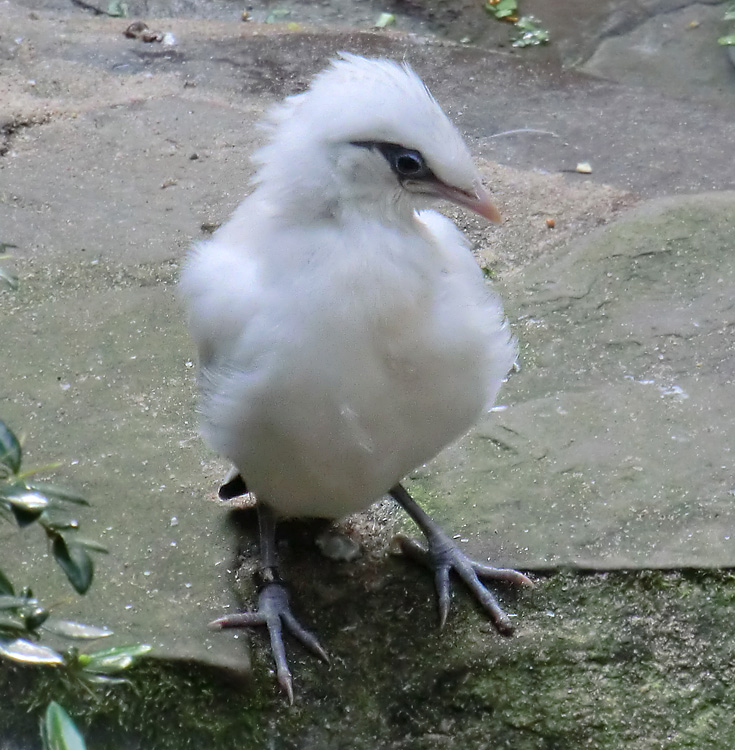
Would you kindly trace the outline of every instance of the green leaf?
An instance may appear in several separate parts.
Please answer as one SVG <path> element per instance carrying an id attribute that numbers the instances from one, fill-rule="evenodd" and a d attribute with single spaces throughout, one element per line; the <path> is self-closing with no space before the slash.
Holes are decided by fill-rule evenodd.
<path id="1" fill-rule="evenodd" d="M 35 491 L 31 489 L 23 483 L 16 483 L 3 488 L 2 495 L 12 506 L 20 508 L 29 512 L 36 512 L 38 516 L 42 511 L 48 507 L 50 503 L 49 499 L 39 492 Z"/>
<path id="2" fill-rule="evenodd" d="M 93 577 L 93 562 L 84 548 L 75 542 L 67 542 L 60 533 L 53 539 L 52 548 L 52 553 L 72 585 L 78 593 L 85 594 L 91 585 Z"/>
<path id="3" fill-rule="evenodd" d="M 550 38 L 549 32 L 540 26 L 540 22 L 534 16 L 523 16 L 516 22 L 515 26 L 520 31 L 512 36 L 512 46 L 517 47 L 521 47 L 536 46 L 548 43 Z"/>
<path id="4" fill-rule="evenodd" d="M 0 594 L 7 595 L 14 595 L 14 589 L 11 583 L 0 569 Z"/>
<path id="5" fill-rule="evenodd" d="M 23 528 L 37 521 L 41 514 L 37 511 L 29 510 L 21 506 L 11 505 L 11 510 L 16 522 L 19 527 Z"/>
<path id="6" fill-rule="evenodd" d="M 514 15 L 517 10 L 517 0 L 499 0 L 499 2 L 486 2 L 484 7 L 486 11 L 490 13 L 499 19 L 505 18 Z"/>
<path id="7" fill-rule="evenodd" d="M 92 551 L 104 554 L 108 554 L 109 550 L 103 545 L 97 542 L 91 540 L 81 539 L 76 539 L 75 543 L 84 548 Z"/>
<path id="8" fill-rule="evenodd" d="M 51 536 L 64 531 L 79 529 L 79 522 L 74 518 L 55 512 L 55 509 L 51 508 L 42 513 L 38 520 L 43 527 Z"/>
<path id="9" fill-rule="evenodd" d="M 396 18 L 394 14 L 383 12 L 379 16 L 375 24 L 375 28 L 381 29 L 389 26 L 395 24 Z"/>
<path id="10" fill-rule="evenodd" d="M 149 644 L 134 644 L 126 646 L 116 647 L 78 656 L 79 662 L 86 671 L 99 674 L 114 674 L 130 667 L 138 658 L 147 654 L 153 649 Z"/>
<path id="11" fill-rule="evenodd" d="M 86 744 L 81 734 L 72 720 L 63 708 L 57 703 L 52 701 L 49 705 L 41 725 L 42 738 L 44 750 L 86 750 Z"/>
<path id="12" fill-rule="evenodd" d="M 37 520 L 49 505 L 49 500 L 39 493 L 32 491 L 24 483 L 16 483 L 5 487 L 0 490 L 0 497 L 10 509 L 19 526 L 24 527 Z"/>
<path id="13" fill-rule="evenodd" d="M 32 611 L 25 614 L 24 615 L 25 626 L 29 632 L 34 632 L 42 625 L 46 622 L 50 614 L 48 610 L 40 606 L 36 606 Z"/>
<path id="14" fill-rule="evenodd" d="M 6 471 L 12 475 L 17 474 L 21 467 L 22 455 L 22 451 L 20 443 L 15 435 L 1 419 L 0 421 L 0 466 L 5 467 Z"/>
<path id="15" fill-rule="evenodd" d="M 107 15 L 111 17 L 127 17 L 128 13 L 128 4 L 119 0 L 111 0 L 108 5 L 107 11 Z"/>
<path id="16" fill-rule="evenodd" d="M 18 285 L 18 281 L 17 277 L 12 273 L 4 268 L 0 266 L 0 279 L 6 283 L 13 289 L 17 289 Z"/>
<path id="17" fill-rule="evenodd" d="M 0 612 L 0 641 L 1 643 L 3 638 L 9 637 L 13 639 L 27 634 L 27 630 L 26 625 L 23 619 L 14 615 L 7 615 Z"/>
<path id="18" fill-rule="evenodd" d="M 24 597 L 9 595 L 0 595 L 0 610 L 15 609 L 22 607 L 26 607 L 30 604 L 32 605 L 36 603 L 36 600 L 30 600 Z"/>
<path id="19" fill-rule="evenodd" d="M 721 37 L 717 40 L 718 44 L 722 46 L 735 46 L 735 34 L 731 34 L 733 35 L 729 35 Z"/>
<path id="20" fill-rule="evenodd" d="M 54 634 L 67 638 L 76 639 L 87 639 L 91 640 L 106 637 L 112 635 L 113 631 L 103 627 L 102 628 L 71 621 L 49 619 L 43 624 L 43 629 Z"/>
<path id="21" fill-rule="evenodd" d="M 50 500 L 57 500 L 66 503 L 70 503 L 80 505 L 89 506 L 90 504 L 86 499 L 76 493 L 52 484 L 36 482 L 25 485 L 30 489 L 39 493 Z"/>
<path id="22" fill-rule="evenodd" d="M 19 638 L 9 642 L 0 641 L 0 655 L 12 660 L 20 663 L 53 666 L 59 666 L 65 663 L 62 656 L 49 647 L 31 642 L 22 638 Z"/>

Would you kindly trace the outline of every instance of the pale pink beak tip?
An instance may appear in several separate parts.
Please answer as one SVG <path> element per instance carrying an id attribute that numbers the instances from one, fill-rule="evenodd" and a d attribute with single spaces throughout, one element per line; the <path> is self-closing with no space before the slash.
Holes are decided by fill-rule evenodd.
<path id="1" fill-rule="evenodd" d="M 499 211 L 491 201 L 488 194 L 482 186 L 478 186 L 472 194 L 463 190 L 438 182 L 436 186 L 438 195 L 470 210 L 492 222 L 497 223 L 501 223 L 501 217 Z"/>
<path id="2" fill-rule="evenodd" d="M 497 223 L 501 223 L 501 216 L 497 208 L 491 201 L 488 194 L 482 187 L 478 187 L 476 191 L 476 196 L 474 200 L 469 200 L 464 204 L 476 213 L 482 216 L 492 222 Z"/>
<path id="3" fill-rule="evenodd" d="M 502 218 L 497 208 L 490 201 L 486 201 L 481 205 L 474 209 L 480 215 L 492 222 L 501 224 Z"/>

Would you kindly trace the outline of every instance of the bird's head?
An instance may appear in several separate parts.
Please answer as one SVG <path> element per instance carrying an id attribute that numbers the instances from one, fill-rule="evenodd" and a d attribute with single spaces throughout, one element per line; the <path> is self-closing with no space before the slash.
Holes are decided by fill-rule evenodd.
<path id="1" fill-rule="evenodd" d="M 406 65 L 343 53 L 315 78 L 307 91 L 287 99 L 271 111 L 265 124 L 271 135 L 270 142 L 254 155 L 258 169 L 256 180 L 272 201 L 295 220 L 318 216 L 338 216 L 348 211 L 374 215 L 384 219 L 401 218 L 437 199 L 448 199 L 493 221 L 499 221 L 499 214 L 489 199 L 463 139 L 418 76 Z"/>

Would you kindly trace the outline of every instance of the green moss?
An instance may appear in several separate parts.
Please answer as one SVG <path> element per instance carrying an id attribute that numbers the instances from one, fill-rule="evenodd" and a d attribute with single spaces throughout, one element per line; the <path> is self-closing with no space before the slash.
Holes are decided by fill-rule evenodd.
<path id="1" fill-rule="evenodd" d="M 735 576 L 730 572 L 641 572 L 586 575 L 564 572 L 540 579 L 535 590 L 524 592 L 501 591 L 506 607 L 518 612 L 516 636 L 501 639 L 462 594 L 456 596 L 448 625 L 439 633 L 430 579 L 406 562 L 390 558 L 352 565 L 322 563 L 318 578 L 294 571 L 295 600 L 305 623 L 315 629 L 333 657 L 330 668 L 316 661 L 292 643 L 288 644 L 297 693 L 296 706 L 288 707 L 275 688 L 265 641 L 261 635 L 254 637 L 254 678 L 247 684 L 229 682 L 220 674 L 191 666 L 149 662 L 132 674 L 133 685 L 109 690 L 95 698 L 80 689 L 64 685 L 51 673 L 0 667 L 0 692 L 6 697 L 0 709 L 0 724 L 29 748 L 35 745 L 38 709 L 53 695 L 85 727 L 90 746 L 99 750 L 191 748 L 355 748 L 397 747 L 421 750 L 448 746 L 521 750 L 618 750 L 735 747 L 735 642 L 730 629 L 735 601 Z"/>
<path id="2" fill-rule="evenodd" d="M 0 672 L 0 690 L 6 695 L 14 695 L 9 716 L 2 716 L 0 724 L 9 726 L 9 735 L 23 737 L 26 745 L 31 748 L 38 724 L 37 718 L 52 697 L 65 707 L 85 733 L 89 746 L 102 750 L 132 747 L 143 747 L 164 750 L 210 746 L 226 748 L 229 736 L 246 736 L 258 741 L 262 734 L 257 717 L 267 703 L 256 685 L 231 684 L 220 674 L 188 664 L 168 664 L 153 660 L 131 672 L 131 683 L 92 693 L 79 685 L 68 684 L 56 672 L 13 668 Z M 226 699 L 230 691 L 237 695 L 236 704 Z"/>

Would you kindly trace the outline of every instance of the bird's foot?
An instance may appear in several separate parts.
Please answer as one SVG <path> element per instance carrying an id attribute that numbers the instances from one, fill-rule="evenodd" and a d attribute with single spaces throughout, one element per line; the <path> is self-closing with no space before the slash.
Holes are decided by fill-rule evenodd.
<path id="1" fill-rule="evenodd" d="M 210 627 L 216 629 L 265 626 L 268 630 L 279 684 L 288 697 L 289 703 L 293 704 L 294 697 L 292 676 L 288 666 L 282 634 L 284 628 L 309 650 L 328 664 L 329 658 L 315 636 L 304 628 L 297 620 L 291 611 L 287 588 L 277 575 L 272 575 L 272 569 L 265 568 L 259 571 L 261 579 L 265 579 L 260 588 L 257 611 L 240 613 L 224 616 L 210 623 Z"/>
<path id="2" fill-rule="evenodd" d="M 403 535 L 398 535 L 396 539 L 402 552 L 407 556 L 434 571 L 441 628 L 446 622 L 449 610 L 450 594 L 449 573 L 453 570 L 468 588 L 473 596 L 490 616 L 497 630 L 504 635 L 509 635 L 514 631 L 509 617 L 500 606 L 495 596 L 482 582 L 490 580 L 524 586 L 533 586 L 531 579 L 516 570 L 496 568 L 474 561 L 464 554 L 452 540 L 443 532 L 439 531 L 428 537 L 428 549 L 417 542 Z"/>

